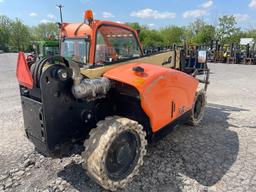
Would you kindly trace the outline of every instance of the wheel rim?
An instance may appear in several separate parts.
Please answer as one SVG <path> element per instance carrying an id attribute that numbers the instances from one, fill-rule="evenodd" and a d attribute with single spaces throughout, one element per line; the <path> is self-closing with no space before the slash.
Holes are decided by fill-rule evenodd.
<path id="1" fill-rule="evenodd" d="M 140 151 L 140 140 L 138 134 L 134 132 L 130 131 L 124 131 L 124 132 L 117 136 L 113 141 L 108 150 L 108 152 L 106 158 L 106 167 L 107 175 L 113 180 L 120 180 L 126 178 L 132 171 L 136 165 L 139 157 Z"/>
<path id="2" fill-rule="evenodd" d="M 201 95 L 199 95 L 196 101 L 194 109 L 194 118 L 197 119 L 201 116 L 203 109 L 203 96 Z"/>

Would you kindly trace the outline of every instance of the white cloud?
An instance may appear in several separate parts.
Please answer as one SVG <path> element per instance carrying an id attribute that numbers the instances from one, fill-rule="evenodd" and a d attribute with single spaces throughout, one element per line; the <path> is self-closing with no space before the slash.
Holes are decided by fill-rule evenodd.
<path id="1" fill-rule="evenodd" d="M 116 21 L 116 23 L 122 24 L 126 23 L 121 21 Z"/>
<path id="2" fill-rule="evenodd" d="M 102 15 L 103 18 L 111 18 L 116 17 L 110 12 L 103 12 Z"/>
<path id="3" fill-rule="evenodd" d="M 52 20 L 55 20 L 56 18 L 56 16 L 52 14 L 48 14 L 47 17 Z"/>
<path id="4" fill-rule="evenodd" d="M 176 17 L 176 13 L 172 12 L 159 12 L 158 10 L 154 10 L 147 8 L 148 9 L 138 10 L 140 11 L 135 11 L 130 14 L 130 16 L 141 18 L 146 18 L 163 19 L 172 19 Z"/>
<path id="5" fill-rule="evenodd" d="M 35 17 L 39 15 L 38 14 L 33 12 L 29 14 L 31 17 Z"/>
<path id="6" fill-rule="evenodd" d="M 183 13 L 183 18 L 194 17 L 201 17 L 207 15 L 208 15 L 208 11 L 206 10 L 200 9 L 196 9 L 194 10 L 190 10 Z"/>
<path id="7" fill-rule="evenodd" d="M 147 24 L 147 28 L 148 27 L 151 29 L 156 28 L 156 25 L 153 23 L 149 23 L 151 24 Z"/>
<path id="8" fill-rule="evenodd" d="M 211 0 L 207 0 L 206 2 L 198 6 L 199 8 L 197 9 L 185 11 L 183 14 L 183 18 L 187 18 L 192 17 L 196 18 L 197 17 L 201 17 L 207 15 L 209 15 L 209 10 L 213 5 L 213 1 Z"/>
<path id="9" fill-rule="evenodd" d="M 200 5 L 201 8 L 207 9 L 213 6 L 213 1 L 212 0 L 208 0 L 208 1 Z"/>
<path id="10" fill-rule="evenodd" d="M 249 5 L 250 8 L 252 8 L 256 9 L 256 0 L 251 0 L 250 4 Z"/>
<path id="11" fill-rule="evenodd" d="M 44 19 L 43 19 L 39 22 L 44 23 L 53 23 L 55 21 Z"/>
<path id="12" fill-rule="evenodd" d="M 47 14 L 46 18 L 47 16 L 47 19 L 43 19 L 39 22 L 44 23 L 54 23 L 56 19 L 56 16 L 52 14 Z"/>
<path id="13" fill-rule="evenodd" d="M 240 21 L 245 21 L 249 20 L 250 16 L 247 14 L 236 14 L 233 16 L 237 19 L 235 20 L 242 22 Z"/>

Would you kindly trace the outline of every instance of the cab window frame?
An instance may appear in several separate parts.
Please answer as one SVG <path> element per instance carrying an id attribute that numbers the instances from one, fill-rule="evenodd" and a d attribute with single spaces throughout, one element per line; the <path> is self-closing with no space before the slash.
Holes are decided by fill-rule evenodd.
<path id="1" fill-rule="evenodd" d="M 63 51 L 62 47 L 62 43 L 64 43 L 66 39 L 67 40 L 82 40 L 86 43 L 88 43 L 87 54 L 84 55 L 87 55 L 86 60 L 86 62 L 82 64 L 85 65 L 89 64 L 90 58 L 90 53 L 92 44 L 91 41 L 90 36 L 88 39 L 88 36 L 81 36 L 79 37 L 72 37 L 68 38 L 66 37 L 62 37 L 60 45 L 60 55 L 63 56 L 65 55 L 62 55 Z M 86 46 L 85 49 L 86 51 Z"/>
<path id="2" fill-rule="evenodd" d="M 126 27 L 112 24 L 102 24 L 98 26 L 95 33 L 94 50 L 93 62 L 93 66 L 96 67 L 105 66 L 119 63 L 135 59 L 136 58 L 132 58 L 116 61 L 115 61 L 101 65 L 97 65 L 96 60 L 96 53 L 97 49 L 96 51 L 97 43 L 98 43 L 97 40 L 97 36 L 99 31 L 101 27 L 111 27 L 120 28 L 128 31 L 131 32 L 138 46 L 140 53 L 140 57 L 144 56 L 143 55 L 143 51 L 139 40 L 138 34 L 136 33 L 132 30 Z"/>

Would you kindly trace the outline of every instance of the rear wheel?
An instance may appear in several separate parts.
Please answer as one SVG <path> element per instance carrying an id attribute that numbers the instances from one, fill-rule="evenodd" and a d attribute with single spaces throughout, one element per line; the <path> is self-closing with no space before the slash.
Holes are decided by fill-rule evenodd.
<path id="1" fill-rule="evenodd" d="M 197 92 L 196 95 L 193 106 L 191 116 L 188 122 L 189 125 L 195 126 L 199 125 L 202 121 L 204 116 L 206 103 L 206 98 L 205 91 L 203 90 L 201 90 Z"/>
<path id="2" fill-rule="evenodd" d="M 85 141 L 85 150 L 82 154 L 84 161 L 83 165 L 87 172 L 90 177 L 104 188 L 108 190 L 114 191 L 127 185 L 139 171 L 139 167 L 143 164 L 143 158 L 146 153 L 146 148 L 147 142 L 145 138 L 146 137 L 146 133 L 141 125 L 140 125 L 135 121 L 125 118 L 116 116 L 114 117 L 109 117 L 104 120 L 97 123 L 97 128 L 91 130 L 89 139 Z"/>

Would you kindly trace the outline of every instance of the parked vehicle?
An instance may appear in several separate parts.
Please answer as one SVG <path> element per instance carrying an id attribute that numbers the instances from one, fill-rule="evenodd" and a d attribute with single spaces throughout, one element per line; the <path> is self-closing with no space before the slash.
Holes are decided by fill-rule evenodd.
<path id="1" fill-rule="evenodd" d="M 17 78 L 19 82 L 25 129 L 28 139 L 34 144 L 37 151 L 54 157 L 60 153 L 67 143 L 78 141 L 84 142 L 84 150 L 82 154 L 84 161 L 83 165 L 88 175 L 100 185 L 106 189 L 114 191 L 119 188 L 123 188 L 138 174 L 146 152 L 148 142 L 154 142 L 161 138 L 178 125 L 185 123 L 192 125 L 199 125 L 203 118 L 206 102 L 206 93 L 209 75 L 209 70 L 205 70 L 206 80 L 197 79 L 197 69 L 187 71 L 181 66 L 172 62 L 169 51 L 151 55 L 143 55 L 143 51 L 136 31 L 126 25 L 108 21 L 94 20 L 91 11 L 85 11 L 85 22 L 79 23 L 62 23 L 61 28 L 61 56 L 51 56 L 36 61 L 29 70 L 24 53 L 19 54 L 17 70 Z M 201 52 L 199 62 L 206 62 L 206 52 Z M 205 87 L 199 86 L 202 82 Z"/>

